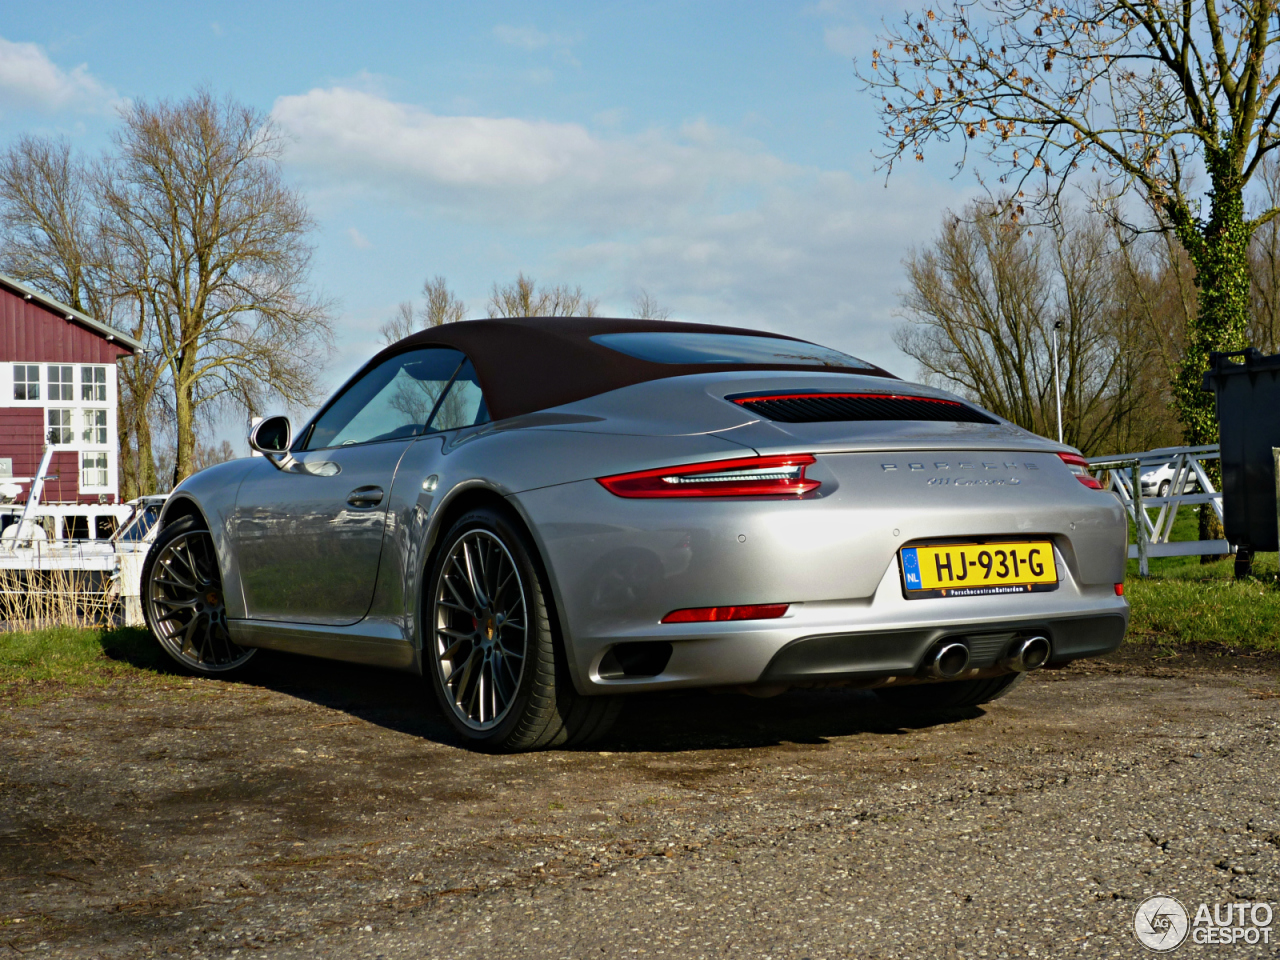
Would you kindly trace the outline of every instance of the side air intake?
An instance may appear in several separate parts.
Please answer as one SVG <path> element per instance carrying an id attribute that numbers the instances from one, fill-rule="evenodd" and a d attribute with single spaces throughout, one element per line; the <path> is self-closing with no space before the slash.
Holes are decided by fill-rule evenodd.
<path id="1" fill-rule="evenodd" d="M 856 393 L 796 392 L 783 394 L 734 395 L 726 398 L 769 420 L 790 423 L 845 421 L 933 421 L 996 424 L 1000 421 L 964 403 L 939 398 L 873 393 Z"/>

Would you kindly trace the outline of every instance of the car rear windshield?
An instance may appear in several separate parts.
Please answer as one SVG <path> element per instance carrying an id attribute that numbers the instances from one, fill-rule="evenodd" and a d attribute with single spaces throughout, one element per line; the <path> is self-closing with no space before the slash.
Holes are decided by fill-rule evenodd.
<path id="1" fill-rule="evenodd" d="M 767 336 L 689 332 L 629 332 L 600 334 L 589 338 L 595 343 L 639 359 L 663 364 L 771 364 L 849 369 L 875 369 L 873 365 L 838 351 L 806 342 Z"/>

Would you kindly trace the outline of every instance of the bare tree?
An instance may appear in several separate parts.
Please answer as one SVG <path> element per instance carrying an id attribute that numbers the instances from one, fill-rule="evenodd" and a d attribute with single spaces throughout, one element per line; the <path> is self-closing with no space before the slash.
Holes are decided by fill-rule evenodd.
<path id="1" fill-rule="evenodd" d="M 423 285 L 424 307 L 419 314 L 424 328 L 465 320 L 467 311 L 466 304 L 449 290 L 446 279 L 441 275 L 437 275 L 433 278 L 426 280 Z"/>
<path id="2" fill-rule="evenodd" d="M 538 290 L 534 278 L 527 278 L 521 271 L 514 282 L 500 286 L 495 282 L 488 305 L 489 318 L 510 317 L 596 316 L 599 305 L 597 300 L 586 297 L 580 286 L 574 287 L 563 285 Z"/>
<path id="3" fill-rule="evenodd" d="M 633 299 L 633 316 L 637 318 L 665 320 L 670 319 L 670 310 L 657 302 L 646 289 L 642 288 Z"/>
<path id="4" fill-rule="evenodd" d="M 402 301 L 397 307 L 396 311 L 392 318 L 383 324 L 379 329 L 383 342 L 388 345 L 395 343 L 409 336 L 417 330 L 413 305 L 411 301 Z"/>
<path id="5" fill-rule="evenodd" d="M 223 439 L 217 446 L 198 442 L 195 448 L 194 469 L 198 471 L 217 464 L 236 459 L 236 452 L 230 441 Z"/>
<path id="6" fill-rule="evenodd" d="M 35 286 L 68 305 L 123 330 L 145 344 L 143 350 L 117 365 L 118 391 L 117 431 L 120 451 L 120 491 L 125 500 L 157 490 L 150 421 L 162 372 L 156 358 L 145 350 L 149 330 L 143 301 L 131 294 L 122 279 L 129 271 L 120 254 L 104 237 L 97 191 L 100 173 L 92 165 L 74 155 L 66 141 L 24 135 L 0 156 L 0 269 Z"/>
<path id="7" fill-rule="evenodd" d="M 1280 351 L 1280 219 L 1271 219 L 1253 233 L 1249 259 L 1252 300 L 1252 309 L 1250 315 L 1249 342 L 1264 352 L 1273 353 Z M 1258 174 L 1264 193 L 1263 203 L 1270 208 L 1280 206 L 1280 164 L 1269 156 Z"/>
<path id="8" fill-rule="evenodd" d="M 1246 217 L 1243 192 L 1269 152 L 1279 145 L 1280 83 L 1276 42 L 1280 35 L 1277 1 L 1177 3 L 1166 0 L 1063 0 L 1058 6 L 1035 0 L 954 0 L 946 5 L 910 16 L 883 36 L 862 79 L 880 98 L 887 165 L 903 157 L 922 159 L 929 145 L 957 139 L 964 147 L 963 164 L 973 143 L 1002 173 L 1001 180 L 1020 197 L 1030 177 L 1042 178 L 1041 195 L 1057 199 L 1073 170 L 1091 171 L 1109 180 L 1117 194 L 1135 185 L 1159 218 L 1179 239 L 1196 271 L 1199 306 L 1189 328 L 1173 391 L 1187 443 L 1212 443 L 1217 436 L 1211 395 L 1199 389 L 1210 351 L 1242 348 L 1248 331 L 1250 299 L 1248 256 L 1251 236 L 1280 212 L 1274 204 Z M 1188 172 L 1202 162 L 1209 189 L 1198 193 Z"/>
<path id="9" fill-rule="evenodd" d="M 305 237 L 313 224 L 301 197 L 283 184 L 278 166 L 281 142 L 269 119 L 252 109 L 202 91 L 182 101 L 136 102 L 124 109 L 122 127 L 114 137 L 118 158 L 102 182 L 107 235 L 136 268 L 134 291 L 154 323 L 155 341 L 172 390 L 176 430 L 175 483 L 193 472 L 197 419 L 220 402 L 235 402 L 252 412 L 272 393 L 288 402 L 306 402 L 312 397 L 331 336 L 330 305 L 307 290 L 312 250 Z"/>
<path id="10" fill-rule="evenodd" d="M 422 308 L 415 313 L 412 301 L 403 301 L 398 306 L 395 316 L 379 329 L 385 344 L 391 344 L 410 335 L 418 330 L 464 320 L 467 312 L 466 305 L 450 291 L 445 277 L 437 275 L 423 282 L 424 301 Z"/>
<path id="11" fill-rule="evenodd" d="M 1116 282 L 1121 269 L 1118 247 L 1104 218 L 1067 212 L 1055 227 L 1026 228 L 1001 215 L 1000 204 L 972 204 L 961 217 L 947 216 L 939 240 L 907 261 L 910 290 L 903 299 L 910 322 L 894 336 L 901 349 L 917 361 L 925 379 L 961 392 L 1002 416 L 1034 432 L 1052 436 L 1057 428 L 1052 356 L 1055 325 L 1060 324 L 1064 439 L 1091 453 L 1107 452 L 1110 446 L 1130 440 L 1143 419 L 1138 408 L 1150 379 L 1146 357 L 1135 353 L 1145 333 L 1125 308 Z"/>

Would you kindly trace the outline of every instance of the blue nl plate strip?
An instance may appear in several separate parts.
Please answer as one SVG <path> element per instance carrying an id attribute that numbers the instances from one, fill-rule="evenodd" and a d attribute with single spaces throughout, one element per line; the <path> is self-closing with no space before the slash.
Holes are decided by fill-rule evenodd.
<path id="1" fill-rule="evenodd" d="M 907 590 L 922 590 L 922 581 L 919 566 L 917 548 L 904 548 L 901 552 L 902 563 L 905 582 Z"/>

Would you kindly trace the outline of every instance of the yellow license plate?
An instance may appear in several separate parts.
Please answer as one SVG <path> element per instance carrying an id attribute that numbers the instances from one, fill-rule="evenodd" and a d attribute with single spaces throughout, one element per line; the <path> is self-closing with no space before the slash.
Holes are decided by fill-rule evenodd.
<path id="1" fill-rule="evenodd" d="M 1052 544 L 1047 541 L 1020 541 L 995 543 L 960 543 L 907 547 L 900 552 L 904 589 L 908 598 L 998 595 L 1049 591 L 1058 588 L 1058 578 Z"/>

